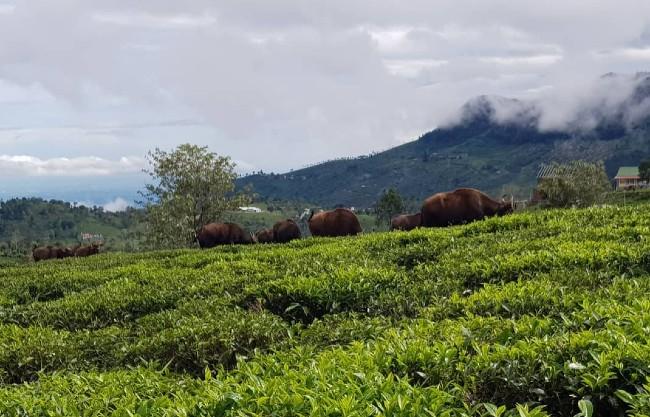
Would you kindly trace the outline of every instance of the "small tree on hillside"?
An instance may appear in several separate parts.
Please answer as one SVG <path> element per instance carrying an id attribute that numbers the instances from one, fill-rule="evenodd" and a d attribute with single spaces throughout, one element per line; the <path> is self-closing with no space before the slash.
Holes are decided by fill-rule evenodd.
<path id="1" fill-rule="evenodd" d="M 650 182 L 650 160 L 645 160 L 640 163 L 639 168 L 639 172 L 641 180 L 648 182 Z"/>
<path id="2" fill-rule="evenodd" d="M 394 216 L 404 211 L 404 204 L 401 196 L 395 189 L 391 188 L 384 192 L 376 204 L 376 225 L 385 224 L 389 224 L 393 216 Z"/>
<path id="3" fill-rule="evenodd" d="M 140 192 L 146 209 L 147 245 L 156 248 L 190 247 L 194 242 L 197 231 L 205 224 L 221 219 L 225 211 L 236 208 L 247 203 L 248 199 L 243 195 L 236 195 L 234 182 L 237 176 L 234 171 L 235 165 L 229 158 L 208 151 L 207 147 L 202 147 L 190 144 L 182 144 L 170 153 L 157 149 L 148 153 L 147 158 L 151 168 L 143 170 L 152 178 L 154 183 L 145 185 L 145 190 Z"/>
<path id="4" fill-rule="evenodd" d="M 544 196 L 547 203 L 552 206 L 557 207 L 566 207 L 571 206 L 586 207 L 602 201 L 605 193 L 611 190 L 611 185 L 602 162 L 592 163 L 581 161 L 573 161 L 566 164 L 553 163 L 551 167 L 553 174 L 549 177 L 544 179 L 538 187 L 538 191 Z"/>

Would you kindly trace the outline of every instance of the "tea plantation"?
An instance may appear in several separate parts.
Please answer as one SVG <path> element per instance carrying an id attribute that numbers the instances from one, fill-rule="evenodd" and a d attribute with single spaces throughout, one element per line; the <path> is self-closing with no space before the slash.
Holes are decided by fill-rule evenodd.
<path id="1" fill-rule="evenodd" d="M 114 254 L 1 268 L 0 273 L 0 416 L 568 416 L 650 416 L 650 205 L 638 206 L 528 212 L 451 228 L 375 234 L 343 239 L 307 239 L 287 245 L 263 245 L 131 254 Z"/>

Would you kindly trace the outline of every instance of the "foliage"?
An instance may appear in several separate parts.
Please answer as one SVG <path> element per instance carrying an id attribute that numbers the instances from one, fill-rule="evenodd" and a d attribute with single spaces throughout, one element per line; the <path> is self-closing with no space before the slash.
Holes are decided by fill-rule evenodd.
<path id="1" fill-rule="evenodd" d="M 645 160 L 640 163 L 639 168 L 639 174 L 641 178 L 641 180 L 645 181 L 650 182 L 650 160 Z"/>
<path id="2" fill-rule="evenodd" d="M 603 200 L 605 193 L 611 190 L 611 185 L 609 181 L 602 162 L 592 163 L 581 161 L 573 161 L 567 164 L 551 163 L 552 176 L 542 180 L 538 187 L 538 191 L 543 195 L 547 204 L 554 207 L 566 207 L 570 206 L 587 207 Z"/>
<path id="3" fill-rule="evenodd" d="M 375 205 L 376 219 L 376 225 L 385 224 L 390 224 L 391 219 L 396 215 L 404 212 L 404 203 L 399 193 L 394 188 L 390 188 L 383 193 Z"/>
<path id="4" fill-rule="evenodd" d="M 538 210 L 494 218 L 457 227 L 364 235 L 352 238 L 308 238 L 285 245 L 231 246 L 202 251 L 186 249 L 138 253 L 119 253 L 0 268 L 0 416 L 125 415 L 253 415 L 516 416 L 642 416 L 650 413 L 650 300 L 650 212 L 644 204 L 623 207 Z"/>
<path id="5" fill-rule="evenodd" d="M 188 144 L 182 144 L 170 153 L 157 148 L 147 154 L 151 169 L 144 171 L 150 175 L 154 183 L 145 185 L 145 190 L 141 192 L 146 208 L 148 242 L 153 247 L 160 248 L 187 247 L 195 242 L 196 233 L 205 224 L 220 220 L 226 210 L 231 210 L 247 202 L 247 198 L 242 194 L 234 195 L 235 165 L 230 159 L 208 151 L 207 147 Z"/>
<path id="6" fill-rule="evenodd" d="M 0 202 L 0 257 L 20 258 L 31 252 L 32 246 L 51 244 L 71 245 L 79 242 L 82 233 L 101 235 L 104 242 L 103 250 L 133 251 L 139 249 L 142 239 L 142 212 L 131 207 L 122 212 L 105 212 L 102 207 L 88 207 L 55 200 L 48 201 L 38 198 L 18 198 Z"/>
<path id="7" fill-rule="evenodd" d="M 238 186 L 251 185 L 261 197 L 272 196 L 287 199 L 301 198 L 323 206 L 343 205 L 364 208 L 372 206 L 383 189 L 395 186 L 404 197 L 414 197 L 418 202 L 435 193 L 462 187 L 477 188 L 493 196 L 514 193 L 516 199 L 528 198 L 531 190 L 535 185 L 540 163 L 551 161 L 561 156 L 563 160 L 582 159 L 593 161 L 604 159 L 607 174 L 612 179 L 620 166 L 638 164 L 640 160 L 650 158 L 650 150 L 647 143 L 649 125 L 640 126 L 638 131 L 627 133 L 625 129 L 615 129 L 613 133 L 600 130 L 584 133 L 540 132 L 534 124 L 518 123 L 498 125 L 488 120 L 468 120 L 463 123 L 436 129 L 414 140 L 377 154 L 342 160 L 331 161 L 283 174 L 261 175 L 257 174 L 238 179 Z"/>
<path id="8" fill-rule="evenodd" d="M 615 191 L 607 193 L 604 199 L 603 203 L 606 204 L 625 205 L 629 205 L 644 204 L 650 202 L 650 189 L 639 189 L 635 190 L 627 190 Z"/>
<path id="9" fill-rule="evenodd" d="M 30 261 L 33 245 L 77 245 L 82 232 L 101 236 L 104 242 L 102 252 L 122 251 L 129 252 L 145 250 L 144 233 L 145 229 L 144 210 L 139 208 L 129 208 L 122 212 L 106 212 L 100 207 L 88 207 L 55 200 L 48 201 L 37 198 L 21 198 L 0 202 L 0 267 Z M 296 218 L 308 205 L 292 202 L 273 201 L 274 211 L 269 213 L 267 204 L 258 202 L 252 203 L 266 211 L 259 213 L 248 213 L 240 211 L 228 211 L 223 214 L 223 220 L 238 223 L 251 232 L 272 227 L 275 222 L 288 218 Z M 375 217 L 360 213 L 358 216 L 364 230 L 368 232 L 375 230 Z M 300 225 L 305 227 L 304 234 L 309 235 L 305 225 L 302 221 Z"/>

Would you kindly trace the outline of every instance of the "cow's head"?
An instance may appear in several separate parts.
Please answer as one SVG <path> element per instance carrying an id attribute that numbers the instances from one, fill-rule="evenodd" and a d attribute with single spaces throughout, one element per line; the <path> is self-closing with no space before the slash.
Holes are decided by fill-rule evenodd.
<path id="1" fill-rule="evenodd" d="M 497 213 L 498 215 L 502 215 L 509 214 L 513 212 L 515 208 L 514 196 L 512 195 L 509 196 L 505 195 L 502 198 L 498 208 Z"/>

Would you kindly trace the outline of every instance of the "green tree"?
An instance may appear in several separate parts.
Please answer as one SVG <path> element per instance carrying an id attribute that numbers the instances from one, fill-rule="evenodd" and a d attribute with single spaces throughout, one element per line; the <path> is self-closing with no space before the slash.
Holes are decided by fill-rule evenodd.
<path id="1" fill-rule="evenodd" d="M 221 219 L 225 211 L 233 209 L 248 202 L 247 196 L 243 194 L 235 194 L 235 165 L 229 157 L 221 156 L 211 152 L 205 147 L 189 144 L 182 144 L 170 153 L 157 148 L 146 155 L 151 168 L 143 170 L 152 178 L 154 183 L 145 185 L 145 190 L 140 192 L 145 206 L 147 230 L 146 237 L 148 246 L 155 248 L 164 248 L 185 247 L 194 245 L 196 234 L 202 226 Z"/>
<path id="2" fill-rule="evenodd" d="M 376 208 L 375 212 L 376 216 L 376 223 L 378 226 L 382 224 L 389 224 L 394 215 L 404 212 L 404 203 L 402 198 L 398 192 L 395 189 L 391 188 L 384 192 L 376 204 Z"/>
<path id="3" fill-rule="evenodd" d="M 639 168 L 639 172 L 641 180 L 645 181 L 650 182 L 650 160 L 645 160 L 640 163 Z"/>
<path id="4" fill-rule="evenodd" d="M 543 179 L 538 188 L 548 205 L 555 207 L 566 207 L 571 206 L 586 207 L 601 202 L 607 192 L 611 190 L 611 184 L 608 178 L 602 161 L 594 163 L 582 161 L 573 161 L 566 164 L 553 163 L 550 177 Z"/>

